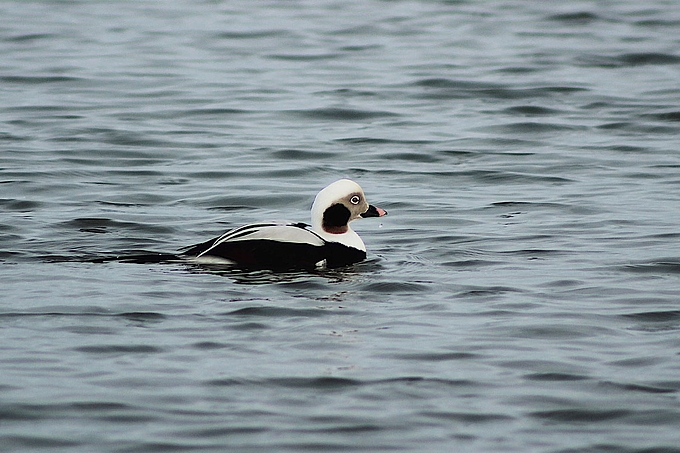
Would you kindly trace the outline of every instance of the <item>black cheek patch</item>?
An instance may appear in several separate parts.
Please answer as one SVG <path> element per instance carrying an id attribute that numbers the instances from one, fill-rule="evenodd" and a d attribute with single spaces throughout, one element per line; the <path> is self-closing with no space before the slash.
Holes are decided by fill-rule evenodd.
<path id="1" fill-rule="evenodd" d="M 323 225 L 324 229 L 329 228 L 337 228 L 346 226 L 350 218 L 351 214 L 350 210 L 342 204 L 335 204 L 325 210 L 323 216 Z"/>

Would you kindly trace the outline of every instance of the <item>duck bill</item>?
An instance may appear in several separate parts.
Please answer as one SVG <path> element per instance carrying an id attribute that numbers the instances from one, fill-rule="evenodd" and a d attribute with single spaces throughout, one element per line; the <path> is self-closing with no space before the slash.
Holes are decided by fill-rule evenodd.
<path id="1" fill-rule="evenodd" d="M 361 214 L 362 219 L 363 218 L 376 217 L 382 217 L 386 215 L 387 215 L 387 211 L 381 208 L 371 205 L 369 205 L 369 207 L 367 211 Z"/>

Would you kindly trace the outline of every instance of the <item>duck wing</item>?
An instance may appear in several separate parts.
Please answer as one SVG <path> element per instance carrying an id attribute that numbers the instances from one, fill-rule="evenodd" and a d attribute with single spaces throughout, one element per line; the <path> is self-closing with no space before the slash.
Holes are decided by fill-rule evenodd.
<path id="1" fill-rule="evenodd" d="M 326 241 L 310 230 L 308 225 L 301 223 L 277 223 L 273 222 L 250 224 L 231 230 L 221 236 L 202 243 L 191 246 L 183 251 L 183 255 L 200 260 L 216 259 L 247 267 L 278 269 L 287 268 L 312 268 L 325 259 L 326 249 Z"/>

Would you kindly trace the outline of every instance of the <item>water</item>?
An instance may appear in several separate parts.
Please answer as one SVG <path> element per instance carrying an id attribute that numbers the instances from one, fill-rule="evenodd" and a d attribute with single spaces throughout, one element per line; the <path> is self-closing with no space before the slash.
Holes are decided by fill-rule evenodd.
<path id="1" fill-rule="evenodd" d="M 381 1 L 343 2 L 146 2 L 0 2 L 0 205 L 0 281 L 0 448 L 4 451 L 255 451 L 678 452 L 680 443 L 680 248 L 680 156 L 677 151 L 680 132 L 680 6 L 674 1 L 563 2 Z M 170 253 L 244 223 L 261 220 L 306 221 L 315 192 L 341 176 L 358 180 L 371 202 L 390 211 L 389 217 L 356 222 L 369 251 L 368 260 L 351 268 L 314 274 L 220 271 L 173 263 L 129 263 L 109 259 L 143 251 Z"/>

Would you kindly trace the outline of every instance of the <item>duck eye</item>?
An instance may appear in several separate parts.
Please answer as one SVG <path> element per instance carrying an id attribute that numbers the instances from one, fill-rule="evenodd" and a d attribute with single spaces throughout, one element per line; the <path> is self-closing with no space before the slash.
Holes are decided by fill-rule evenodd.
<path id="1" fill-rule="evenodd" d="M 357 195 L 355 195 L 350 198 L 350 203 L 354 204 L 355 205 L 359 204 L 360 200 L 360 197 Z"/>

